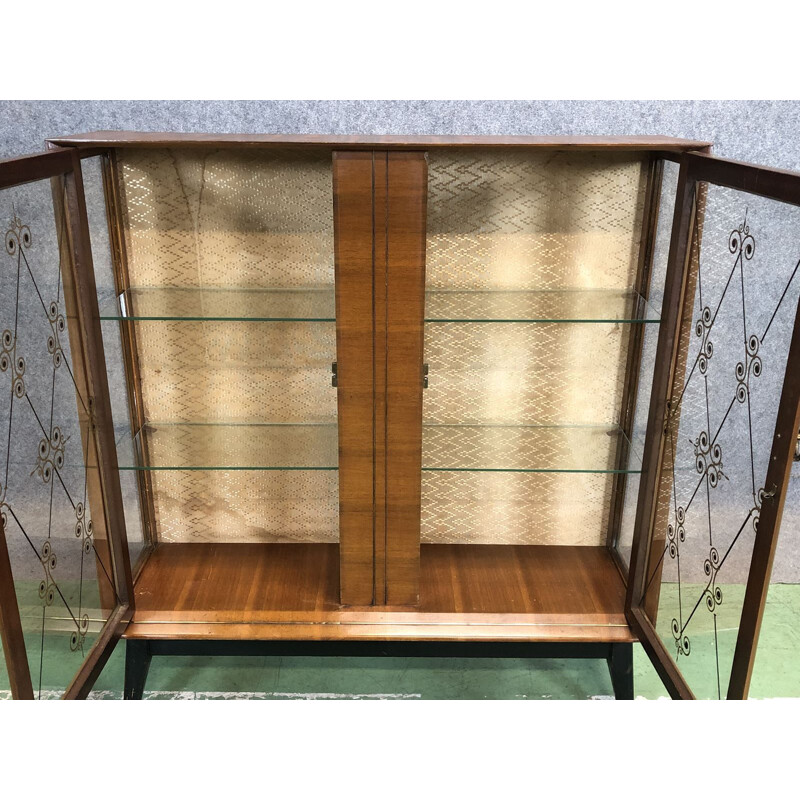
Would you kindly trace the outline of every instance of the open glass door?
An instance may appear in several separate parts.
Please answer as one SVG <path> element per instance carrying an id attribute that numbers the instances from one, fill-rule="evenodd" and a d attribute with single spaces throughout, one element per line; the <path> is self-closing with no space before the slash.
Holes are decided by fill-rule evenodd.
<path id="1" fill-rule="evenodd" d="M 62 149 L 0 163 L 0 208 L 5 244 L 0 257 L 0 512 L 0 630 L 11 695 L 16 698 L 85 698 L 130 619 L 131 576 L 122 505 L 80 163 L 74 151 Z"/>
<path id="2" fill-rule="evenodd" d="M 680 168 L 660 334 L 658 342 L 632 554 L 626 609 L 631 623 L 673 698 L 745 698 L 748 690 L 800 419 L 800 321 L 797 314 L 800 291 L 800 175 L 689 153 L 679 158 Z"/>

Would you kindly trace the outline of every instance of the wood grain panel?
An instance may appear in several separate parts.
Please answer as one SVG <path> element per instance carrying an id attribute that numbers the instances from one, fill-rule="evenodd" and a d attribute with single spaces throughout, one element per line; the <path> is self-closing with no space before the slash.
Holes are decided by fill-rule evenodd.
<path id="1" fill-rule="evenodd" d="M 373 152 L 373 258 L 374 390 L 373 394 L 374 436 L 374 468 L 375 472 L 374 495 L 374 604 L 385 605 L 387 597 L 387 499 L 388 487 L 387 480 L 389 451 L 387 439 L 388 361 L 389 347 L 388 332 L 390 321 L 388 315 L 388 152 Z"/>
<path id="2" fill-rule="evenodd" d="M 771 574 L 778 543 L 778 537 L 792 469 L 797 439 L 796 433 L 800 426 L 800 305 L 797 307 L 795 318 L 768 469 L 764 485 L 768 489 L 763 500 L 747 583 L 727 697 L 729 699 L 747 699 L 755 662 L 757 646 L 768 594 Z"/>
<path id="3" fill-rule="evenodd" d="M 98 484 L 94 491 L 89 487 L 95 525 L 94 542 L 96 550 L 100 539 L 97 522 L 102 507 L 106 536 L 114 577 L 115 601 L 122 605 L 132 605 L 133 581 L 127 538 L 108 383 L 95 277 L 91 254 L 88 222 L 80 163 L 75 156 L 72 171 L 64 176 L 63 186 L 72 256 L 70 270 L 62 271 L 65 293 L 65 303 L 69 317 L 71 306 L 76 310 L 80 325 L 79 335 L 69 337 L 73 358 L 73 367 L 82 360 L 85 373 L 86 394 L 89 398 L 94 433 L 92 447 L 94 454 Z M 54 181 L 54 198 L 61 195 L 61 181 Z M 109 596 L 103 604 L 114 608 Z M 101 588 L 104 578 L 99 575 Z"/>
<path id="4" fill-rule="evenodd" d="M 386 448 L 387 453 L 386 586 L 386 603 L 390 605 L 415 605 L 419 599 L 419 567 L 422 443 L 423 341 L 424 317 L 427 180 L 427 155 L 419 152 L 390 152 L 388 161 L 387 271 L 388 329 L 386 353 L 387 379 Z"/>
<path id="5" fill-rule="evenodd" d="M 4 523 L 0 518 L 0 640 L 5 659 L 11 692 L 13 699 L 34 699 L 33 687 L 14 581 L 7 545 Z"/>
<path id="6" fill-rule="evenodd" d="M 156 147 L 174 146 L 229 147 L 316 147 L 340 149 L 356 148 L 405 149 L 423 149 L 442 147 L 523 147 L 528 148 L 657 150 L 672 151 L 703 150 L 710 146 L 709 142 L 661 136 L 467 136 L 339 135 L 315 134 L 288 135 L 284 134 L 233 134 L 177 133 L 120 131 L 100 131 L 55 138 L 48 141 L 61 146 L 94 147 L 135 146 Z"/>
<path id="7" fill-rule="evenodd" d="M 421 551 L 421 604 L 417 610 L 396 606 L 342 608 L 338 602 L 338 547 L 330 544 L 161 544 L 148 561 L 136 586 L 136 611 L 127 638 L 180 638 L 437 640 L 558 641 L 633 641 L 623 613 L 625 587 L 608 551 L 603 547 L 499 546 L 487 545 L 423 545 Z"/>
<path id="8" fill-rule="evenodd" d="M 336 317 L 339 461 L 339 532 L 341 568 L 341 603 L 353 605 L 369 605 L 374 600 L 374 469 L 373 454 L 375 434 L 373 402 L 375 356 L 373 338 L 373 156 L 371 152 L 334 152 L 333 159 Z"/>

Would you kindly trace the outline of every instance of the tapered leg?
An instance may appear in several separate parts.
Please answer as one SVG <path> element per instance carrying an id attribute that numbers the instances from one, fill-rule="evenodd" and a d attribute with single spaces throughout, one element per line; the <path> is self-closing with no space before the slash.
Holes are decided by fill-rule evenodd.
<path id="1" fill-rule="evenodd" d="M 611 644 L 607 660 L 616 700 L 634 700 L 633 652 L 633 647 L 632 643 Z"/>
<path id="2" fill-rule="evenodd" d="M 124 699 L 137 700 L 142 699 L 148 672 L 152 655 L 149 642 L 145 640 L 127 640 L 126 645 L 125 679 L 124 684 Z"/>

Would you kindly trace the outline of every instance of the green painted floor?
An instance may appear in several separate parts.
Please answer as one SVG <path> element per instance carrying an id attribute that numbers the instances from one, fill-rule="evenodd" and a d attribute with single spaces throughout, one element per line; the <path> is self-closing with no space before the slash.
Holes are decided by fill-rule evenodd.
<path id="1" fill-rule="evenodd" d="M 221 657 L 154 657 L 147 682 L 146 699 L 306 699 L 329 698 L 444 699 L 565 699 L 610 698 L 613 694 L 606 664 L 602 661 L 584 660 L 337 658 Z M 751 691 L 752 698 L 800 697 L 800 633 L 795 622 L 800 618 L 800 585 L 775 585 L 771 586 Z M 57 697 L 74 671 L 79 654 L 70 655 L 62 635 L 48 634 L 45 638 L 45 668 L 42 675 L 43 697 Z M 123 687 L 124 645 L 119 646 L 97 681 L 92 696 L 98 699 L 120 699 Z M 635 689 L 637 697 L 655 699 L 667 696 L 662 684 L 641 647 L 635 645 Z M 692 636 L 692 674 L 715 675 L 713 648 L 708 646 L 714 636 L 699 625 Z M 4 664 L 0 668 L 0 698 L 10 696 Z M 41 637 L 31 636 L 28 645 L 37 665 Z M 704 688 L 704 697 L 715 696 L 714 681 L 697 680 Z"/>

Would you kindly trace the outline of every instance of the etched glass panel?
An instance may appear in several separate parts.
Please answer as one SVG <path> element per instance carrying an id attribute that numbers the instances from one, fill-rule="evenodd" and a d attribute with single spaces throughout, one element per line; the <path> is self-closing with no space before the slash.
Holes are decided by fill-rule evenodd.
<path id="1" fill-rule="evenodd" d="M 103 517 L 92 418 L 81 353 L 71 345 L 80 340 L 70 269 L 65 218 L 60 205 L 55 213 L 50 181 L 40 181 L 0 192 L 0 212 L 4 226 L 4 246 L 0 263 L 0 329 L 3 333 L 0 354 L 0 504 L 35 695 L 42 698 L 57 697 L 63 693 L 116 603 L 110 554 Z"/>
<path id="2" fill-rule="evenodd" d="M 666 424 L 665 457 L 659 490 L 655 534 L 644 603 L 693 692 L 699 697 L 717 698 L 726 696 L 742 608 L 743 598 L 764 493 L 771 490 L 764 485 L 800 289 L 799 209 L 718 186 L 698 184 L 700 255 L 688 289 L 679 350 L 679 363 Z"/>

